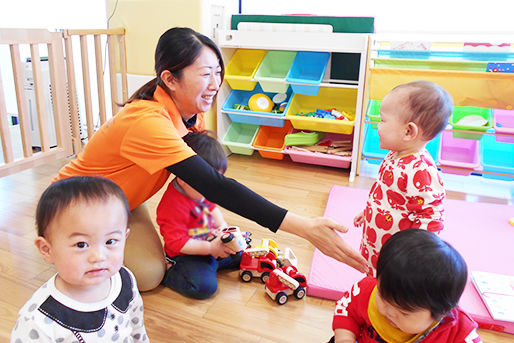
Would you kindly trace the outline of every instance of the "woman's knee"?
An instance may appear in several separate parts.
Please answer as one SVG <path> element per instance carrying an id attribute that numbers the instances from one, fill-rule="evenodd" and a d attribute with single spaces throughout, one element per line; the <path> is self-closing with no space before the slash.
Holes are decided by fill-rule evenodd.
<path id="1" fill-rule="evenodd" d="M 151 262 L 147 261 L 149 262 L 131 266 L 127 264 L 127 266 L 133 273 L 136 279 L 138 288 L 141 292 L 145 291 L 149 291 L 154 289 L 159 286 L 164 276 L 166 267 L 164 261 L 155 261 Z"/>

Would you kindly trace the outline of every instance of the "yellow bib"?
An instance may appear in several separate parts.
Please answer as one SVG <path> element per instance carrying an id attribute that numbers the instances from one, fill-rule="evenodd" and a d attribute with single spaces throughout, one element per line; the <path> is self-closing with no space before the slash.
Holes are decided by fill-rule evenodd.
<path id="1" fill-rule="evenodd" d="M 423 333 L 412 335 L 414 334 L 408 334 L 393 326 L 390 323 L 383 315 L 379 313 L 376 302 L 376 293 L 377 289 L 376 285 L 372 292 L 369 300 L 368 309 L 368 315 L 371 323 L 373 327 L 376 331 L 386 342 L 391 343 L 410 343 L 416 341 Z M 429 330 L 436 324 L 434 321 L 434 324 L 430 326 Z"/>

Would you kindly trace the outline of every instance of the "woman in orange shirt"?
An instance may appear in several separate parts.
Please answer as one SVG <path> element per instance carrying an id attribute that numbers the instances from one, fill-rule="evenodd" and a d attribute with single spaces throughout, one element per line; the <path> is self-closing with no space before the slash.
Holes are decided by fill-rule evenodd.
<path id="1" fill-rule="evenodd" d="M 162 244 L 144 202 L 162 187 L 171 173 L 179 177 L 198 191 L 207 199 L 231 211 L 256 222 L 274 232 L 280 229 L 297 235 L 306 239 L 323 252 L 361 271 L 365 271 L 366 263 L 362 256 L 348 246 L 334 231 L 347 231 L 343 226 L 328 218 L 307 218 L 293 213 L 273 204 L 236 181 L 220 174 L 192 151 L 182 139 L 190 131 L 204 129 L 204 112 L 208 111 L 223 80 L 224 66 L 220 51 L 212 40 L 188 28 L 172 28 L 161 36 L 157 45 L 155 56 L 156 77 L 134 93 L 122 110 L 100 128 L 77 157 L 61 169 L 55 180 L 77 175 L 102 175 L 112 180 L 122 188 L 128 199 L 132 215 L 130 223 L 131 233 L 127 241 L 125 251 L 125 264 L 135 274 L 140 291 L 150 290 L 159 285 L 165 272 L 165 261 Z"/>

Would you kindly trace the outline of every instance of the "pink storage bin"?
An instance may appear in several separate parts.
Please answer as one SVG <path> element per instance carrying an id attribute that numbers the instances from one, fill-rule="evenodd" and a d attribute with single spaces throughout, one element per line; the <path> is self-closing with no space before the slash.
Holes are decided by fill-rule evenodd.
<path id="1" fill-rule="evenodd" d="M 341 168 L 349 168 L 351 163 L 351 156 L 341 156 L 317 152 L 308 152 L 291 149 L 288 145 L 285 150 L 285 153 L 289 154 L 292 161 L 302 163 L 321 165 L 325 166 Z M 324 138 L 319 141 L 321 142 L 329 140 L 336 141 L 343 140 L 347 140 L 351 141 L 353 136 L 351 133 L 351 135 L 332 133 L 326 133 Z M 300 130 L 295 130 L 292 132 L 297 132 Z"/>
<path id="2" fill-rule="evenodd" d="M 514 114 L 514 110 L 494 109 L 493 114 L 494 119 L 493 121 L 493 125 L 495 132 L 500 133 L 505 133 L 512 134 L 513 136 L 509 137 L 496 135 L 494 139 L 498 142 L 514 143 Z"/>
<path id="3" fill-rule="evenodd" d="M 439 161 L 442 171 L 445 173 L 460 175 L 470 175 L 472 172 L 480 167 L 480 151 L 479 140 L 466 139 L 458 138 L 454 138 L 451 131 L 443 131 L 441 138 Z M 469 168 L 470 171 L 445 168 L 444 166 L 455 167 Z"/>

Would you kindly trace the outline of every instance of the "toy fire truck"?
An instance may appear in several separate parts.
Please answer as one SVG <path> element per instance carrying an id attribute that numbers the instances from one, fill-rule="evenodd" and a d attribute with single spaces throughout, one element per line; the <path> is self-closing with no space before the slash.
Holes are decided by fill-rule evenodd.
<path id="1" fill-rule="evenodd" d="M 250 282 L 253 277 L 260 277 L 262 282 L 265 283 L 271 273 L 277 266 L 278 246 L 272 239 L 263 239 L 261 246 L 247 249 L 242 252 L 240 267 L 240 279 L 245 282 Z"/>
<path id="2" fill-rule="evenodd" d="M 296 267 L 292 265 L 288 265 L 282 268 L 277 268 L 272 271 L 268 279 L 265 283 L 265 289 L 267 294 L 280 305 L 285 304 L 288 300 L 288 296 L 292 294 L 298 299 L 302 299 L 306 294 L 306 289 L 307 283 L 306 278 L 303 274 L 299 273 Z"/>

